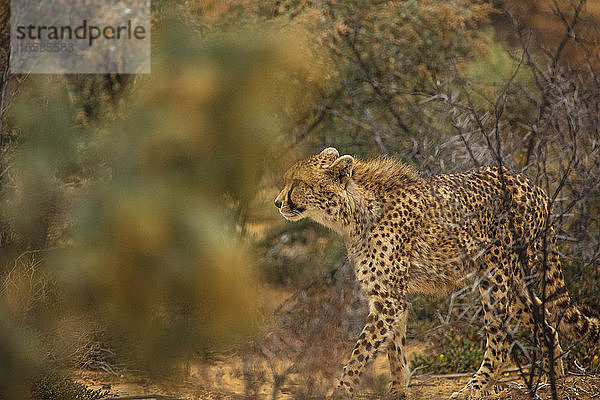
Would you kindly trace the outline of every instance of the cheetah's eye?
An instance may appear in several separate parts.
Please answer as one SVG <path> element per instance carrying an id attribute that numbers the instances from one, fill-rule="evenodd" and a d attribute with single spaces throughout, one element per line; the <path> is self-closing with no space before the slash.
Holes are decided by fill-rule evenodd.
<path id="1" fill-rule="evenodd" d="M 308 193 L 312 192 L 312 186 L 303 181 L 297 180 L 296 180 L 292 186 L 299 190 L 303 193 Z"/>

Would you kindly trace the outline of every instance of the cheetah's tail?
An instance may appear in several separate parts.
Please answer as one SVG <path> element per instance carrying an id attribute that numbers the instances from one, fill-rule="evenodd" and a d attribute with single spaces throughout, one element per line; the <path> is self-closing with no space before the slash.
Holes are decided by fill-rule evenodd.
<path id="1" fill-rule="evenodd" d="M 581 306 L 574 303 L 570 297 L 566 287 L 558 252 L 554 251 L 550 251 L 548 257 L 549 268 L 546 269 L 546 278 L 547 286 L 546 293 L 550 293 L 546 298 L 546 304 L 554 320 L 560 319 L 559 329 L 574 340 L 600 348 L 600 314 L 595 310 L 587 306 Z M 551 245 L 552 249 L 556 247 L 555 240 Z"/>
<path id="2" fill-rule="evenodd" d="M 557 316 L 562 317 L 560 321 L 559 328 L 561 331 L 571 337 L 572 339 L 600 347 L 600 314 L 595 310 L 587 306 L 576 305 L 571 300 L 565 311 L 563 311 Z"/>

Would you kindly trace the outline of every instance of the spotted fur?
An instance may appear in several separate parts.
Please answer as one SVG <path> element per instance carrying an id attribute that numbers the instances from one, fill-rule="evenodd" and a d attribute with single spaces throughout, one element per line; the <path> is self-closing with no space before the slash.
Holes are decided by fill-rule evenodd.
<path id="1" fill-rule="evenodd" d="M 369 299 L 369 315 L 332 397 L 337 398 L 351 397 L 366 366 L 380 349 L 387 352 L 393 380 L 391 394 L 399 398 L 405 396 L 409 375 L 404 348 L 406 337 L 407 293 L 437 293 L 464 283 L 465 277 L 474 276 L 478 279 L 486 326 L 487 344 L 482 364 L 470 381 L 454 398 L 481 398 L 508 362 L 511 326 L 517 323 L 533 328 L 533 310 L 542 304 L 538 296 L 545 290 L 549 332 L 554 336 L 554 355 L 562 354 L 555 326 L 576 339 L 597 345 L 600 339 L 600 319 L 593 310 L 579 308 L 573 304 L 566 290 L 553 231 L 549 221 L 548 196 L 524 175 L 491 166 L 458 173 L 422 178 L 409 167 L 395 160 L 380 158 L 370 161 L 359 161 L 348 155 L 340 156 L 335 148 L 327 148 L 319 154 L 297 163 L 285 173 L 285 186 L 274 201 L 284 218 L 293 221 L 308 217 L 334 230 L 343 237 L 356 277 Z M 530 295 L 523 276 L 538 276 L 537 295 Z M 556 376 L 563 375 L 562 358 L 556 357 L 552 365 Z M 547 264 L 545 276 L 539 274 Z"/>

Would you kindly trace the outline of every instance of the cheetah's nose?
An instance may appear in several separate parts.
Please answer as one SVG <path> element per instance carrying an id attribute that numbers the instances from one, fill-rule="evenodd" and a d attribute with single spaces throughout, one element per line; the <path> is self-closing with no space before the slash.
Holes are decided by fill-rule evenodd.
<path id="1" fill-rule="evenodd" d="M 274 202 L 275 205 L 278 209 L 281 208 L 282 204 L 283 203 L 276 198 Z"/>

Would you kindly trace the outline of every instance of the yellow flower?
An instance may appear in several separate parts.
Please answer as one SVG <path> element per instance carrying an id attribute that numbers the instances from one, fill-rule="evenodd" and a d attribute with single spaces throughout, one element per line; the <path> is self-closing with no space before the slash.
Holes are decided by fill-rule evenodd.
<path id="1" fill-rule="evenodd" d="M 599 357 L 600 356 L 596 355 L 593 357 L 593 363 L 598 363 Z"/>
<path id="2" fill-rule="evenodd" d="M 442 362 L 444 358 L 444 354 L 440 354 L 439 357 Z M 598 357 L 596 356 L 594 360 L 596 361 Z"/>

